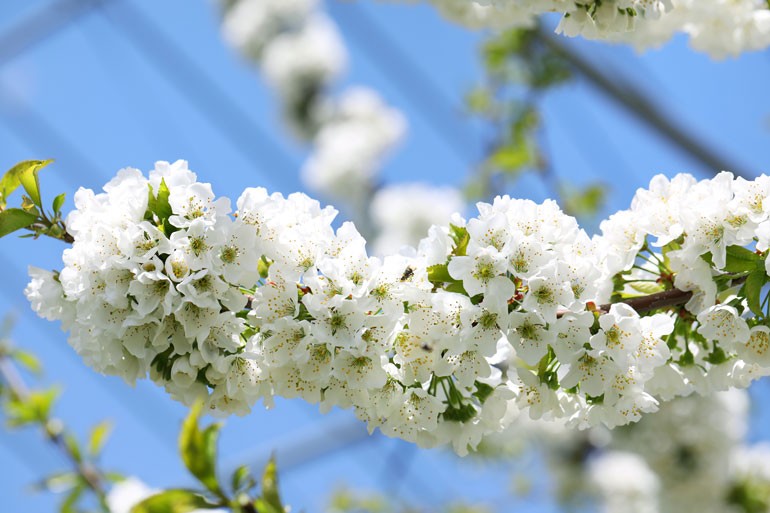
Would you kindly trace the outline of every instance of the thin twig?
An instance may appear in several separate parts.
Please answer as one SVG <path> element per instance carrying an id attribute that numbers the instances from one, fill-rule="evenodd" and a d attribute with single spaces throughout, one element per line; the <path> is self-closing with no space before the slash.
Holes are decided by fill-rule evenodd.
<path id="1" fill-rule="evenodd" d="M 89 463 L 81 461 L 62 435 L 62 430 L 50 428 L 55 422 L 48 418 L 45 423 L 40 423 L 46 439 L 58 448 L 71 463 L 77 473 L 91 490 L 95 493 L 101 504 L 106 504 L 106 493 L 103 486 L 100 472 Z M 30 398 L 30 390 L 18 372 L 11 359 L 0 352 L 0 378 L 5 382 L 12 397 L 17 400 L 23 402 Z"/>

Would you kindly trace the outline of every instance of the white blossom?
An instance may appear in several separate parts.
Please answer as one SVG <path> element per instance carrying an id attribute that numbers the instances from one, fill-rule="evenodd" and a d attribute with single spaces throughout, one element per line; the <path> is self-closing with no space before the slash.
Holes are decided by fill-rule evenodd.
<path id="1" fill-rule="evenodd" d="M 759 233 L 764 214 L 766 178 L 753 185 L 725 173 L 699 183 L 683 177 L 653 180 L 653 189 L 639 192 L 630 209 L 603 224 L 603 233 L 591 239 L 551 201 L 539 204 L 506 196 L 478 205 L 478 215 L 468 220 L 452 215 L 450 226 L 432 226 L 414 249 L 381 258 L 368 256 L 365 240 L 351 222 L 332 228 L 337 211 L 301 194 L 270 194 L 261 188 L 247 189 L 237 201 L 238 212 L 230 216 L 229 199 L 216 197 L 210 185 L 200 183 L 184 162 L 158 163 L 147 179 L 135 170 L 123 170 L 99 194 L 81 188 L 71 215 L 74 243 L 63 252 L 63 269 L 52 272 L 32 268 L 26 294 L 38 315 L 62 322 L 74 350 L 96 371 L 119 376 L 131 383 L 147 376 L 185 404 L 204 397 L 216 414 L 247 414 L 258 400 L 270 406 L 275 396 L 299 397 L 323 408 L 351 408 L 374 429 L 426 446 L 449 444 L 463 454 L 490 432 L 502 430 L 517 412 L 577 427 L 616 426 L 634 422 L 676 396 L 742 387 L 770 372 L 768 321 L 753 302 L 763 303 L 766 251 L 755 245 L 759 236 L 734 218 L 753 215 Z M 704 237 L 702 218 L 720 219 L 720 241 Z M 141 211 L 125 199 L 136 189 L 154 192 Z M 672 190 L 682 191 L 681 204 L 673 206 Z M 628 231 L 617 223 L 624 219 L 636 219 Z"/>

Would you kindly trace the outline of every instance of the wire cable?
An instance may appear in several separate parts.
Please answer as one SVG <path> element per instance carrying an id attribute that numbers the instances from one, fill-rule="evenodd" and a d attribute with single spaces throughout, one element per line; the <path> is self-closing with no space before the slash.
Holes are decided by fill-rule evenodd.
<path id="1" fill-rule="evenodd" d="M 110 0 L 56 0 L 33 14 L 28 16 L 18 23 L 0 35 L 0 67 L 17 56 L 30 50 L 35 46 L 52 37 L 78 19 L 91 11 L 94 7 Z"/>

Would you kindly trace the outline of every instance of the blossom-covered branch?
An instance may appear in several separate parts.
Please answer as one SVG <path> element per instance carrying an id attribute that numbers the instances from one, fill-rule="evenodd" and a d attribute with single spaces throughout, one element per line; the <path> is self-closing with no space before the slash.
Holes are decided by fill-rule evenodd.
<path id="1" fill-rule="evenodd" d="M 77 352 L 96 370 L 132 381 L 148 375 L 177 399 L 189 404 L 201 397 L 217 412 L 245 414 L 259 398 L 269 406 L 273 396 L 300 397 L 323 408 L 350 407 L 374 429 L 428 446 L 451 442 L 460 454 L 475 446 L 484 434 L 501 430 L 521 409 L 534 418 L 562 418 L 577 426 L 626 424 L 657 408 L 658 402 L 679 395 L 745 385 L 770 371 L 765 264 L 770 234 L 768 177 L 749 182 L 726 173 L 700 183 L 687 175 L 654 178 L 649 190 L 639 190 L 630 210 L 617 213 L 602 223 L 602 235 L 591 238 L 551 200 L 543 204 L 499 196 L 492 204 L 478 203 L 478 217 L 432 228 L 416 249 L 380 259 L 367 255 L 365 241 L 350 222 L 331 228 L 336 212 L 299 193 L 286 196 L 248 188 L 237 201 L 237 216 L 230 216 L 230 200 L 219 198 L 181 163 L 158 163 L 147 179 L 136 169 L 124 169 L 98 194 L 81 188 L 66 223 L 76 242 L 63 253 L 65 267 L 58 273 L 34 269 L 26 293 L 39 315 L 61 322 Z"/>
<path id="2" fill-rule="evenodd" d="M 661 46 L 679 32 L 688 35 L 694 48 L 717 58 L 738 54 L 744 51 L 765 49 L 770 43 L 770 7 L 766 0 L 428 0 L 446 16 L 471 27 L 507 28 L 512 27 L 531 27 L 541 15 L 559 12 L 561 19 L 556 31 L 566 35 L 630 43 L 639 49 Z"/>

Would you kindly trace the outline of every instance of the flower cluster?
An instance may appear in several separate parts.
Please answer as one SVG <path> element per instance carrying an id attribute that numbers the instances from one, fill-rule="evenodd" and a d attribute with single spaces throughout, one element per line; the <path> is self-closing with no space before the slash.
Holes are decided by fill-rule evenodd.
<path id="1" fill-rule="evenodd" d="M 206 384 L 222 383 L 244 349 L 245 321 L 236 315 L 248 302 L 240 287 L 251 287 L 258 279 L 258 240 L 253 229 L 241 221 L 232 221 L 228 199 L 215 199 L 209 184 L 200 184 L 182 161 L 172 165 L 160 162 L 147 180 L 138 169 L 123 169 L 104 188 L 102 195 L 82 188 L 75 195 L 76 210 L 67 217 L 68 229 L 77 242 L 63 253 L 64 268 L 58 274 L 32 269 L 32 280 L 27 291 L 35 309 L 46 318 L 62 320 L 62 327 L 70 332 L 69 342 L 88 365 L 105 374 L 118 375 L 130 383 L 149 374 L 174 396 L 188 403 L 206 390 Z"/>
<path id="2" fill-rule="evenodd" d="M 445 16 L 472 27 L 488 27 L 499 28 L 532 26 L 540 15 L 555 12 L 563 15 L 556 31 L 569 36 L 581 36 L 591 39 L 603 39 L 630 43 L 640 49 L 658 46 L 668 41 L 677 33 L 688 34 L 694 48 L 719 58 L 749 50 L 763 49 L 770 45 L 770 9 L 765 0 L 511 0 L 430 0 Z"/>
<path id="3" fill-rule="evenodd" d="M 673 513 L 688 510 L 718 513 L 729 509 L 727 504 L 732 486 L 739 478 L 732 468 L 737 448 L 750 449 L 744 445 L 748 421 L 748 394 L 740 389 L 704 396 L 694 395 L 674 400 L 662 406 L 660 411 L 646 417 L 639 423 L 613 432 L 611 441 L 605 446 L 597 460 L 609 458 L 618 453 L 637 455 L 643 468 L 639 472 L 654 475 L 659 487 L 646 496 L 648 504 L 657 503 L 656 511 Z M 640 482 L 635 472 L 614 473 L 629 483 Z M 594 482 L 610 480 L 608 473 L 594 472 Z M 607 502 L 618 501 L 609 490 L 604 496 Z M 626 511 L 619 507 L 606 507 L 608 511 Z"/>
<path id="4" fill-rule="evenodd" d="M 493 0 L 429 0 L 447 17 L 471 27 L 490 27 L 494 28 L 529 27 L 534 25 L 538 16 L 549 13 L 560 13 L 562 17 L 560 29 L 570 32 L 582 33 L 588 37 L 601 37 L 611 34 L 631 30 L 638 18 L 658 18 L 671 9 L 675 0 Z"/>
<path id="5" fill-rule="evenodd" d="M 269 83 L 280 93 L 285 109 L 292 119 L 299 117 L 301 125 L 307 115 L 308 103 L 328 84 L 332 82 L 345 68 L 347 60 L 347 51 L 333 21 L 316 7 L 316 0 L 289 0 L 285 1 L 263 0 L 238 0 L 224 2 L 223 32 L 227 40 L 242 52 L 261 62 L 263 71 Z"/>
<path id="6" fill-rule="evenodd" d="M 770 178 L 764 175 L 750 181 L 722 172 L 713 179 L 698 182 L 689 175 L 679 175 L 670 180 L 660 175 L 654 178 L 649 189 L 638 191 L 629 210 L 616 213 L 602 224 L 605 264 L 611 274 L 622 273 L 626 288 L 651 292 L 674 287 L 689 294 L 685 308 L 677 314 L 674 334 L 666 341 L 670 352 L 669 364 L 657 369 L 651 392 L 665 399 L 677 395 L 686 395 L 693 391 L 708 392 L 735 386 L 746 387 L 750 381 L 770 372 L 770 329 L 768 325 L 768 297 L 761 292 L 768 275 L 767 252 L 770 242 Z"/>
<path id="7" fill-rule="evenodd" d="M 766 445 L 748 445 L 749 395 L 745 390 L 733 389 L 728 391 L 705 395 L 694 394 L 677 398 L 662 405 L 659 411 L 645 416 L 637 423 L 609 431 L 601 426 L 578 432 L 566 428 L 560 423 L 532 421 L 525 417 L 516 418 L 504 432 L 485 438 L 482 454 L 494 457 L 536 447 L 543 452 L 560 502 L 567 506 L 582 504 L 588 499 L 597 502 L 597 510 L 612 513 L 646 512 L 667 513 L 698 511 L 705 513 L 721 513 L 725 511 L 765 511 L 759 504 L 767 504 L 767 492 L 770 481 L 766 463 L 757 465 L 766 455 Z"/>
<path id="8" fill-rule="evenodd" d="M 338 29 L 315 0 L 225 0 L 223 4 L 223 33 L 233 46 L 260 66 L 268 81 L 282 98 L 286 120 L 298 136 L 312 143 L 311 152 L 301 171 L 303 182 L 312 190 L 347 206 L 347 212 L 359 220 L 359 227 L 366 233 L 370 232 L 368 205 L 378 185 L 378 175 L 388 154 L 398 145 L 406 132 L 406 121 L 401 112 L 387 105 L 376 91 L 364 87 L 354 86 L 344 90 L 337 96 L 330 93 L 330 86 L 339 75 L 347 59 L 347 52 Z"/>
<path id="9" fill-rule="evenodd" d="M 61 320 L 76 351 L 96 370 L 132 381 L 147 374 L 185 404 L 205 396 L 211 409 L 244 415 L 259 398 L 269 405 L 272 396 L 300 397 L 325 409 L 335 406 L 350 408 L 373 429 L 427 446 L 451 442 L 460 454 L 475 446 L 484 434 L 501 430 L 514 411 L 525 410 L 532 418 L 561 419 L 578 426 L 627 424 L 674 395 L 745 385 L 753 378 L 768 373 L 767 351 L 770 338 L 761 290 L 767 279 L 765 252 L 770 244 L 769 177 L 750 182 L 723 173 L 711 181 L 695 182 L 691 177 L 655 178 L 650 190 L 639 191 L 631 208 L 602 223 L 603 235 L 591 238 L 551 200 L 542 204 L 503 197 L 478 205 L 479 215 L 467 221 L 456 215 L 448 227 L 433 226 L 416 248 L 382 258 L 368 256 L 364 240 L 350 222 L 333 229 L 334 211 L 303 195 L 268 194 L 264 189 L 247 189 L 238 200 L 234 218 L 227 199 L 219 199 L 181 163 L 158 163 L 147 179 L 136 169 L 122 170 L 100 195 L 81 188 L 66 223 L 75 243 L 64 252 L 64 268 L 56 274 L 34 269 L 26 293 L 39 315 Z"/>
<path id="10" fill-rule="evenodd" d="M 446 268 L 452 279 L 459 280 L 470 298 L 484 297 L 479 305 L 495 315 L 486 315 L 475 324 L 492 328 L 491 337 L 502 337 L 503 346 L 513 349 L 504 366 L 519 408 L 528 410 L 531 418 L 569 418 L 571 423 L 583 426 L 601 423 L 614 426 L 638 420 L 641 413 L 657 409 L 657 401 L 647 390 L 647 385 L 655 376 L 655 370 L 668 362 L 669 350 L 664 338 L 670 334 L 674 323 L 669 314 L 659 314 L 642 317 L 626 303 L 614 304 L 605 311 L 596 311 L 595 304 L 609 302 L 612 291 L 612 279 L 603 254 L 608 251 L 603 238 L 592 239 L 551 200 L 539 205 L 527 200 L 516 200 L 506 197 L 497 197 L 492 205 L 479 203 L 479 217 L 469 220 L 463 232 L 467 235 L 467 247 L 459 254 L 455 245 Z"/>
<path id="11" fill-rule="evenodd" d="M 633 452 L 611 451 L 590 462 L 589 469 L 590 480 L 601 498 L 604 513 L 657 513 L 659 509 L 657 502 L 657 496 L 661 485 L 656 474 L 652 472 L 646 464 L 642 456 Z"/>
<path id="12" fill-rule="evenodd" d="M 668 41 L 678 33 L 683 33 L 688 36 L 692 47 L 715 58 L 723 58 L 727 56 L 736 56 L 745 51 L 761 50 L 770 46 L 770 7 L 765 0 L 672 0 L 674 8 L 665 15 L 657 19 L 641 18 L 632 31 L 620 35 L 619 39 L 641 49 L 660 46 Z"/>
<path id="13" fill-rule="evenodd" d="M 714 513 L 729 511 L 763 511 L 767 509 L 770 484 L 767 462 L 767 444 L 748 445 L 746 441 L 749 407 L 748 394 L 740 389 L 707 396 L 693 395 L 675 400 L 662 406 L 661 410 L 632 426 L 613 432 L 610 441 L 596 448 L 599 454 L 591 455 L 587 461 L 588 481 L 593 483 L 606 512 L 648 511 L 666 513 L 690 510 Z M 573 472 L 580 474 L 581 468 L 573 468 Z"/>
<path id="14" fill-rule="evenodd" d="M 367 88 L 353 87 L 343 92 L 336 101 L 330 101 L 326 109 L 327 113 L 314 138 L 314 150 L 300 172 L 304 183 L 327 196 L 345 198 L 353 204 L 361 204 L 370 196 L 385 157 L 401 140 L 406 130 L 406 121 L 400 112 L 386 105 L 375 91 Z"/>

